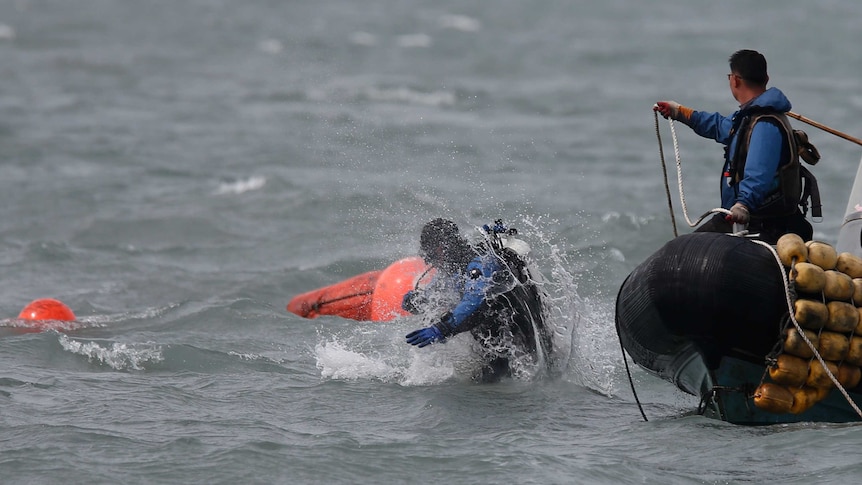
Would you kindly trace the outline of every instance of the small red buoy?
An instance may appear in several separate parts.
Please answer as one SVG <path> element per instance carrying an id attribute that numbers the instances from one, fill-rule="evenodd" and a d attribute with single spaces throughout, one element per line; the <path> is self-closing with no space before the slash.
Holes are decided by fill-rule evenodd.
<path id="1" fill-rule="evenodd" d="M 55 299 L 38 299 L 29 303 L 20 313 L 18 318 L 24 320 L 44 320 L 67 321 L 74 321 L 76 317 L 70 308 L 62 302 Z"/>

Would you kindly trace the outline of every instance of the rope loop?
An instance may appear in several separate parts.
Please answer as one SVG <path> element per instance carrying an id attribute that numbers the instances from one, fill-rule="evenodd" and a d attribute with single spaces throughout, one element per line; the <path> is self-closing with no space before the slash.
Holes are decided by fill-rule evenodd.
<path id="1" fill-rule="evenodd" d="M 715 213 L 723 213 L 730 216 L 730 211 L 722 208 L 716 208 L 708 211 L 699 217 L 696 221 L 692 222 L 689 216 L 686 202 L 682 176 L 681 161 L 678 139 L 675 129 L 674 120 L 669 118 L 668 120 L 673 143 L 674 154 L 677 170 L 678 189 L 682 208 L 684 216 L 689 227 L 695 227 L 709 215 Z M 659 147 L 661 163 L 663 168 L 666 192 L 675 236 L 677 235 L 676 225 L 671 201 L 671 197 L 668 180 L 662 140 L 661 139 L 658 117 L 658 113 L 654 110 L 655 126 Z"/>

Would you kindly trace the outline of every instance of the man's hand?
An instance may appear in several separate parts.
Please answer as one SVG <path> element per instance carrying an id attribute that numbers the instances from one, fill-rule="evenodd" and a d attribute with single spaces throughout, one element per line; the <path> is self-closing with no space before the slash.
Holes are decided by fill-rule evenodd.
<path id="1" fill-rule="evenodd" d="M 731 214 L 726 216 L 726 220 L 735 223 L 743 225 L 748 225 L 750 218 L 750 214 L 749 210 L 746 206 L 741 203 L 737 202 L 730 208 Z"/>
<path id="2" fill-rule="evenodd" d="M 671 119 L 688 123 L 693 112 L 692 109 L 682 105 L 675 101 L 665 100 L 667 101 L 659 101 L 655 103 L 653 110 L 660 113 L 665 119 Z"/>
<path id="3" fill-rule="evenodd" d="M 676 120 L 678 119 L 679 114 L 679 110 L 680 104 L 674 101 L 659 101 L 654 105 L 653 110 L 658 112 L 666 119 L 670 118 Z"/>

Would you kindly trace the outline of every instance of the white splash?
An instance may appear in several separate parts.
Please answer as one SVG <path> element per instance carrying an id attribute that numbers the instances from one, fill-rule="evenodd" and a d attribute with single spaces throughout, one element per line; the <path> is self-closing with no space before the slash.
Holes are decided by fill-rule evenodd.
<path id="1" fill-rule="evenodd" d="M 438 22 L 441 28 L 461 31 L 466 32 L 475 32 L 481 29 L 481 22 L 471 17 L 460 15 L 444 15 L 439 18 Z"/>
<path id="2" fill-rule="evenodd" d="M 614 319 L 614 313 L 613 308 L 604 308 L 589 301 L 583 301 L 583 317 L 576 334 L 575 345 L 573 351 L 571 367 L 580 383 L 607 396 L 613 396 L 622 391 L 621 372 L 625 365 L 622 361 L 623 356 L 613 323 Z"/>
<path id="3" fill-rule="evenodd" d="M 134 345 L 130 345 L 119 343 L 114 343 L 109 347 L 104 347 L 95 342 L 81 342 L 70 338 L 62 333 L 57 339 L 64 350 L 87 357 L 88 361 L 106 365 L 116 370 L 144 370 L 144 364 L 148 362 L 156 363 L 163 360 L 162 349 L 158 346 L 151 344 L 141 345 L 139 349 Z"/>
<path id="4" fill-rule="evenodd" d="M 269 362 L 277 364 L 284 364 L 284 359 L 277 358 L 273 358 L 258 354 L 252 353 L 241 353 L 233 351 L 228 351 L 227 354 L 238 358 L 241 360 L 246 361 L 252 362 L 259 361 Z"/>
<path id="5" fill-rule="evenodd" d="M 430 106 L 450 106 L 455 104 L 456 99 L 454 94 L 450 92 L 440 91 L 425 93 L 403 87 L 399 88 L 389 89 L 368 88 L 365 92 L 366 96 L 372 100 L 376 101 L 391 102 L 399 102 Z"/>
<path id="6" fill-rule="evenodd" d="M 0 24 L 0 40 L 11 40 L 16 37 L 16 33 L 14 29 L 10 26 L 5 24 Z"/>
<path id="7" fill-rule="evenodd" d="M 31 320 L 15 318 L 6 319 L 0 320 L 0 327 L 18 328 L 30 331 L 51 331 L 64 332 L 73 331 L 95 325 L 89 325 L 79 320 L 70 321 L 52 320 Z"/>
<path id="8" fill-rule="evenodd" d="M 378 38 L 373 34 L 366 32 L 355 32 L 349 36 L 350 42 L 355 45 L 366 46 L 374 46 L 378 44 Z"/>
<path id="9" fill-rule="evenodd" d="M 397 45 L 403 48 L 426 48 L 431 46 L 432 40 L 430 36 L 426 34 L 412 34 L 408 35 L 403 35 L 396 38 Z"/>
<path id="10" fill-rule="evenodd" d="M 407 367 L 404 371 L 402 379 L 400 383 L 405 386 L 426 386 L 441 383 L 457 377 L 460 373 L 456 368 L 456 364 L 448 360 L 444 353 L 434 351 L 438 349 L 410 349 L 411 354 L 411 358 Z"/>
<path id="11" fill-rule="evenodd" d="M 221 183 L 216 191 L 216 195 L 235 194 L 241 194 L 246 192 L 261 189 L 266 183 L 266 178 L 261 176 L 253 176 L 247 179 L 231 182 Z"/>
<path id="12" fill-rule="evenodd" d="M 548 322 L 552 327 L 555 352 L 550 358 L 554 372 L 564 372 L 573 357 L 573 350 L 578 328 L 582 322 L 583 302 L 578 294 L 576 278 L 568 269 L 572 266 L 567 258 L 565 248 L 551 240 L 551 237 L 546 235 L 542 227 L 558 223 L 558 221 L 548 221 L 541 218 L 525 217 L 519 222 L 533 247 L 531 257 L 540 268 L 550 268 L 550 273 L 545 275 L 543 280 L 535 282 L 545 291 L 547 299 L 546 304 L 549 315 Z"/>
<path id="13" fill-rule="evenodd" d="M 396 380 L 400 374 L 399 370 L 388 363 L 380 356 L 367 355 L 361 352 L 349 349 L 337 341 L 318 343 L 314 350 L 317 360 L 317 366 L 321 371 L 322 377 L 341 380 L 372 379 L 376 378 L 386 381 Z"/>
<path id="14" fill-rule="evenodd" d="M 478 368 L 478 362 L 464 357 L 470 355 L 470 345 L 466 338 L 455 337 L 447 342 L 420 349 L 408 345 L 403 337 L 408 331 L 406 327 L 382 325 L 378 321 L 373 330 L 365 329 L 361 325 L 337 336 L 323 336 L 313 351 L 323 378 L 339 380 L 353 380 L 368 379 L 399 384 L 405 386 L 422 386 L 438 384 L 452 379 L 469 380 Z M 423 325 L 414 319 L 408 319 L 410 327 Z"/>
<path id="15" fill-rule="evenodd" d="M 578 278 L 568 270 L 574 266 L 568 259 L 567 253 L 561 245 L 555 244 L 542 231 L 541 226 L 546 226 L 551 222 L 526 218 L 521 223 L 529 228 L 528 232 L 540 241 L 533 244 L 534 250 L 532 254 L 538 258 L 541 266 L 551 266 L 551 277 L 545 287 L 550 296 L 551 322 L 556 326 L 555 345 L 558 349 L 556 363 L 560 371 L 565 371 L 566 378 L 609 396 L 614 395 L 619 387 L 620 366 L 622 357 L 613 323 L 614 313 L 613 307 L 605 308 L 581 297 L 578 293 Z"/>
<path id="16" fill-rule="evenodd" d="M 616 211 L 612 211 L 602 215 L 601 219 L 603 223 L 608 223 L 620 221 L 628 223 L 637 228 L 643 227 L 653 220 L 653 217 L 649 216 L 643 216 L 633 213 L 629 213 L 623 214 Z"/>
<path id="17" fill-rule="evenodd" d="M 284 49 L 283 43 L 277 39 L 266 39 L 259 42 L 257 48 L 261 51 L 270 54 L 277 54 L 281 53 Z"/>

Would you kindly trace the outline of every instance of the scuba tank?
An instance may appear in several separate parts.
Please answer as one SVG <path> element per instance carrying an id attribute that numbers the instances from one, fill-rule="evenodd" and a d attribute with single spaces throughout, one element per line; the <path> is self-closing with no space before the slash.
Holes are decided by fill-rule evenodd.
<path id="1" fill-rule="evenodd" d="M 485 240 L 484 245 L 494 254 L 498 257 L 507 271 L 498 271 L 494 276 L 494 294 L 500 294 L 510 291 L 519 283 L 523 284 L 529 282 L 529 275 L 526 269 L 526 259 L 530 251 L 530 245 L 523 240 L 516 237 L 517 229 L 504 226 L 501 219 L 496 219 L 493 226 L 483 225 L 485 233 Z"/>
<path id="2" fill-rule="evenodd" d="M 483 229 L 487 235 L 486 240 L 491 249 L 497 252 L 505 252 L 508 250 L 523 261 L 529 254 L 531 249 L 528 243 L 521 239 L 516 237 L 518 233 L 516 228 L 508 228 L 504 226 L 501 219 L 496 219 L 493 227 L 487 225 L 483 225 Z"/>
<path id="3" fill-rule="evenodd" d="M 494 273 L 489 290 L 494 295 L 495 307 L 508 317 L 504 319 L 510 322 L 509 328 L 517 342 L 541 361 L 548 358 L 553 348 L 551 333 L 547 327 L 545 301 L 546 295 L 541 287 L 544 279 L 539 271 L 531 266 L 529 260 L 531 249 L 529 244 L 518 236 L 517 229 L 505 227 L 501 219 L 496 219 L 493 226 L 483 225 L 485 240 L 482 244 L 499 259 L 504 268 Z"/>

